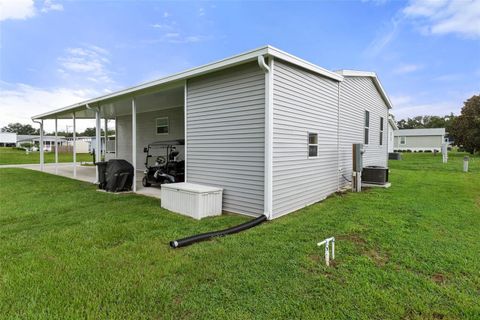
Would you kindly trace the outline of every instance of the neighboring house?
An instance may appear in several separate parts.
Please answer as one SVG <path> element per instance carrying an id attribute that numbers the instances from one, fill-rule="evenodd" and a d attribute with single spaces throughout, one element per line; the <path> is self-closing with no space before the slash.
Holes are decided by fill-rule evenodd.
<path id="1" fill-rule="evenodd" d="M 135 169 L 135 176 L 142 173 L 144 158 L 143 147 L 154 141 L 185 139 L 185 149 L 180 149 L 186 162 L 185 181 L 223 188 L 223 211 L 255 216 L 265 214 L 270 220 L 321 200 L 348 185 L 352 174 L 352 143 L 365 143 L 364 165 L 387 166 L 388 150 L 388 117 L 391 104 L 375 73 L 346 70 L 332 72 L 270 46 L 266 46 L 239 55 L 117 92 L 32 117 L 42 122 L 53 119 L 96 118 L 96 130 L 100 130 L 101 118 L 115 119 L 115 131 L 116 157 L 130 161 Z"/>
<path id="2" fill-rule="evenodd" d="M 442 144 L 446 142 L 448 143 L 448 139 L 445 138 L 446 133 L 444 128 L 429 128 L 427 129 L 402 129 L 394 131 L 394 149 L 399 151 L 403 150 L 420 151 L 430 150 L 431 151 L 441 151 Z"/>
<path id="3" fill-rule="evenodd" d="M 388 121 L 388 151 L 389 153 L 394 152 L 394 132 L 399 129 L 395 121 L 392 116 L 389 116 Z"/>
<path id="4" fill-rule="evenodd" d="M 4 132 L 0 132 L 0 146 L 4 147 L 8 147 L 15 146 L 17 141 L 17 135 L 16 133 Z"/>
<path id="5" fill-rule="evenodd" d="M 35 147 L 39 147 L 40 141 L 40 136 L 38 135 L 18 135 L 17 138 L 17 144 L 16 142 L 17 147 L 23 146 L 21 145 L 27 143 L 37 146 Z M 54 150 L 55 142 L 55 136 L 43 136 L 43 150 L 49 152 Z M 66 145 L 66 141 L 65 137 L 61 136 L 58 136 L 58 145 L 61 146 Z"/>

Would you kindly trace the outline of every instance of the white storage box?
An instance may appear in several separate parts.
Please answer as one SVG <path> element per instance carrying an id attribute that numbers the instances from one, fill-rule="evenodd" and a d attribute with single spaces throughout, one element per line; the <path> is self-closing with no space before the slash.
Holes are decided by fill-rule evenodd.
<path id="1" fill-rule="evenodd" d="M 171 211 L 192 217 L 196 219 L 201 219 L 204 217 L 221 215 L 222 211 L 222 197 L 223 189 L 219 188 L 190 183 L 174 183 L 170 184 L 162 184 L 161 189 L 161 206 L 166 209 Z"/>

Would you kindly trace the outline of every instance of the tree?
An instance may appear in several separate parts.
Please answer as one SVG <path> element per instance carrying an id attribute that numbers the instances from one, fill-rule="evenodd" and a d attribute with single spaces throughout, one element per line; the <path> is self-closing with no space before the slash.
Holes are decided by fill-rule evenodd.
<path id="1" fill-rule="evenodd" d="M 20 123 L 11 123 L 4 127 L 3 127 L 1 131 L 4 132 L 16 133 L 19 135 L 39 135 L 40 130 L 34 128 L 29 124 L 24 125 Z"/>
<path id="2" fill-rule="evenodd" d="M 452 124 L 456 116 L 452 112 L 450 115 L 446 115 L 442 117 L 440 116 L 424 115 L 426 116 L 417 116 L 413 118 L 407 118 L 407 120 L 403 119 L 397 121 L 397 126 L 401 129 L 407 129 L 430 128 L 445 128 L 447 132 L 450 132 Z"/>
<path id="3" fill-rule="evenodd" d="M 464 103 L 460 116 L 456 117 L 452 125 L 452 134 L 457 145 L 463 146 L 465 150 L 473 154 L 480 149 L 480 95 L 474 95 Z"/>

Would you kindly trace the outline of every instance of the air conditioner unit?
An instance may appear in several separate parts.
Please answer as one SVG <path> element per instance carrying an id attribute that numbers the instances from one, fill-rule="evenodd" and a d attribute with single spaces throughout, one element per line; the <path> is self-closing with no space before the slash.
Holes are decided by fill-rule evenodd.
<path id="1" fill-rule="evenodd" d="M 385 167 L 379 166 L 368 166 L 363 168 L 362 173 L 362 183 L 373 184 L 383 185 L 388 183 L 388 179 L 389 169 Z"/>
<path id="2" fill-rule="evenodd" d="M 390 152 L 389 155 L 389 160 L 401 160 L 401 154 L 397 152 Z"/>

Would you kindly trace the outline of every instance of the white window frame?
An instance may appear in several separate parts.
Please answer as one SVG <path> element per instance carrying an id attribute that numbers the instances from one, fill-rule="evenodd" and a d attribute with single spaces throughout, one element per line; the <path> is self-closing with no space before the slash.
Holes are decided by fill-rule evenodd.
<path id="1" fill-rule="evenodd" d="M 307 132 L 307 154 L 309 159 L 311 159 L 318 158 L 319 150 L 319 142 L 318 138 L 319 136 L 318 132 Z M 310 146 L 316 146 L 317 152 L 315 156 L 310 156 Z M 311 144 L 310 141 L 310 135 L 312 134 L 316 135 L 316 144 Z"/>
<path id="2" fill-rule="evenodd" d="M 402 145 L 406 145 L 406 136 L 400 136 L 399 139 L 400 139 L 399 144 Z M 402 137 L 403 139 L 403 144 L 402 141 Z"/>
<path id="3" fill-rule="evenodd" d="M 155 129 L 156 135 L 168 135 L 170 131 L 170 127 L 169 118 L 167 117 L 159 117 L 155 119 Z M 167 132 L 162 133 L 158 133 L 158 129 L 159 125 L 158 124 L 158 120 L 165 120 L 166 118 L 167 125 L 166 123 Z M 160 127 L 164 127 L 166 126 L 162 126 Z"/>
<path id="4" fill-rule="evenodd" d="M 369 110 L 365 110 L 364 113 L 364 139 L 363 141 L 365 145 L 369 145 L 370 143 L 369 132 L 370 134 L 370 112 Z M 368 125 L 366 124 L 367 120 L 367 112 L 368 114 Z"/>

